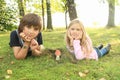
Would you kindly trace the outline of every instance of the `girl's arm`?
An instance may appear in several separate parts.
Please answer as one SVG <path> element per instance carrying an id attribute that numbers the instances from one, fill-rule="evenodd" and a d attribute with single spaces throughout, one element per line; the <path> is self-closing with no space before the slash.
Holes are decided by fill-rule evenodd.
<path id="1" fill-rule="evenodd" d="M 28 42 L 24 42 L 22 49 L 21 47 L 15 47 L 17 46 L 13 47 L 13 49 L 14 55 L 16 59 L 24 59 L 26 57 L 29 47 L 30 43 Z"/>
<path id="2" fill-rule="evenodd" d="M 74 40 L 73 43 L 74 51 L 76 59 L 78 59 L 79 60 L 84 58 L 84 54 L 81 48 L 80 44 L 80 40 Z"/>

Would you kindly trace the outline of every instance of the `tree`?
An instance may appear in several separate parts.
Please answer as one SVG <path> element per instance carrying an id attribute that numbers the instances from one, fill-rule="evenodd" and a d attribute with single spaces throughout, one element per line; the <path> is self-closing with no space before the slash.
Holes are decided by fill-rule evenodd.
<path id="1" fill-rule="evenodd" d="M 108 0 L 109 8 L 109 12 L 108 21 L 107 28 L 114 27 L 115 25 L 114 21 L 115 23 L 115 0 Z"/>
<path id="2" fill-rule="evenodd" d="M 17 21 L 16 18 L 16 14 L 17 10 L 15 9 L 13 5 L 7 6 L 5 1 L 3 0 L 1 0 L 0 9 L 0 31 L 7 30 L 13 30 L 11 29 L 15 28 L 14 22 L 15 23 Z"/>
<path id="3" fill-rule="evenodd" d="M 76 18 L 77 18 L 77 14 L 75 6 L 76 6 L 74 2 L 74 0 L 67 0 L 67 3 L 66 4 L 68 8 L 67 9 L 69 13 L 70 20 L 72 20 Z"/>
<path id="4" fill-rule="evenodd" d="M 62 3 L 65 5 L 62 5 L 63 8 L 65 12 L 65 18 L 66 28 L 67 30 L 67 13 L 69 13 L 69 15 L 70 21 L 76 18 L 77 18 L 77 14 L 75 6 L 74 0 L 62 0 Z"/>
<path id="5" fill-rule="evenodd" d="M 42 0 L 42 13 L 43 25 L 43 30 L 45 30 L 45 23 L 44 20 L 45 22 L 44 15 L 44 0 Z"/>
<path id="6" fill-rule="evenodd" d="M 24 8 L 23 5 L 23 0 L 17 0 L 18 4 L 19 12 L 20 18 L 24 16 L 25 14 Z"/>
<path id="7" fill-rule="evenodd" d="M 50 0 L 46 0 L 47 12 L 47 29 L 53 30 L 52 24 L 51 11 Z"/>

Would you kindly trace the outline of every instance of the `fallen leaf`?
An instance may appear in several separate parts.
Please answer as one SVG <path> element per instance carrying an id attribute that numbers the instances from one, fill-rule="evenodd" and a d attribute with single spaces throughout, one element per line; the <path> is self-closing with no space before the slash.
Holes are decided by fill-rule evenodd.
<path id="1" fill-rule="evenodd" d="M 66 75 L 69 76 L 70 75 L 67 71 Z"/>
<path id="2" fill-rule="evenodd" d="M 84 73 L 87 74 L 89 73 L 89 70 L 84 70 Z"/>
<path id="3" fill-rule="evenodd" d="M 80 77 L 85 77 L 87 75 L 84 73 L 80 72 L 78 73 Z"/>
<path id="4" fill-rule="evenodd" d="M 0 56 L 0 59 L 3 59 L 3 56 Z"/>
<path id="5" fill-rule="evenodd" d="M 14 64 L 14 61 L 11 61 L 11 64 Z"/>
<path id="6" fill-rule="evenodd" d="M 10 75 L 5 75 L 5 79 L 6 79 L 10 78 Z"/>
<path id="7" fill-rule="evenodd" d="M 11 75 L 12 74 L 12 70 L 7 70 L 7 74 Z"/>
<path id="8" fill-rule="evenodd" d="M 102 79 L 98 79 L 101 80 L 107 80 L 104 78 L 100 78 Z"/>
<path id="9" fill-rule="evenodd" d="M 99 70 L 102 71 L 105 69 L 101 67 L 100 66 Z"/>

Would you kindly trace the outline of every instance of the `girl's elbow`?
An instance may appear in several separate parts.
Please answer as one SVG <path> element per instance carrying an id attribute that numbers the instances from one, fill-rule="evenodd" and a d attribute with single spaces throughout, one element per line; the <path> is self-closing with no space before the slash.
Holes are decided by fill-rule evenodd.
<path id="1" fill-rule="evenodd" d="M 76 53 L 75 56 L 77 60 L 82 60 L 84 58 L 82 54 L 80 53 Z"/>
<path id="2" fill-rule="evenodd" d="M 76 56 L 77 61 L 78 60 L 82 60 L 82 57 L 80 56 Z"/>

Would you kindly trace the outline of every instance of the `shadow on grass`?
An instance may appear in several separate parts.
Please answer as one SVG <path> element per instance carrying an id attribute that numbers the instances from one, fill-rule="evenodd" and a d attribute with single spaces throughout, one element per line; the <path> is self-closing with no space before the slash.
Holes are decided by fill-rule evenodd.
<path id="1" fill-rule="evenodd" d="M 56 48 L 58 49 L 46 49 L 43 51 L 43 55 L 41 56 L 48 56 L 52 58 L 57 62 L 60 63 L 64 63 L 64 61 L 69 61 L 74 64 L 76 64 L 78 62 L 75 58 L 74 55 L 70 54 L 67 50 L 60 48 Z M 56 50 L 60 50 L 61 54 L 60 56 L 60 60 L 56 60 L 55 50 L 56 52 Z"/>

